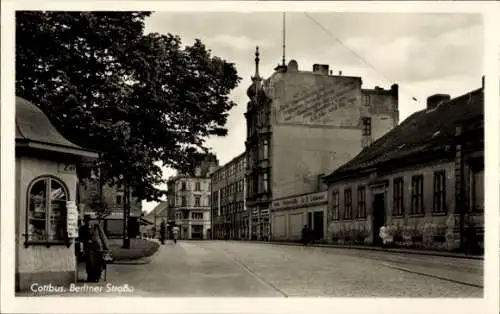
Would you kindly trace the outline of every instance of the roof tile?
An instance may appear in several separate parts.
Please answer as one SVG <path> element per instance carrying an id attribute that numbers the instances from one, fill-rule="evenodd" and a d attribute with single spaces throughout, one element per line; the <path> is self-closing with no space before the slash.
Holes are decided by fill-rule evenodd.
<path id="1" fill-rule="evenodd" d="M 476 118 L 480 118 L 484 116 L 484 100 L 482 87 L 471 92 L 448 101 L 441 104 L 436 108 L 431 110 L 425 109 L 414 113 L 400 124 L 363 150 L 356 156 L 342 166 L 330 173 L 326 178 L 330 178 L 366 168 L 375 166 L 380 163 L 401 158 L 429 148 L 433 146 L 444 145 L 446 141 L 454 137 L 456 123 L 465 120 Z"/>

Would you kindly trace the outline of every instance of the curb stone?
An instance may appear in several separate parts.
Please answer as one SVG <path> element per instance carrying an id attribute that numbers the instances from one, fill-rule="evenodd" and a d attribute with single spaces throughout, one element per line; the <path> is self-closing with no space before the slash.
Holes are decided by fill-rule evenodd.
<path id="1" fill-rule="evenodd" d="M 376 247 L 362 246 L 335 245 L 333 244 L 309 244 L 308 247 L 323 247 L 339 249 L 359 250 L 374 251 L 390 253 L 411 254 L 419 255 L 436 256 L 444 257 L 465 259 L 484 260 L 484 256 L 478 256 L 452 253 L 436 251 L 413 250 L 409 249 L 389 249 Z M 263 243 L 273 245 L 304 246 L 300 243 L 271 241 L 246 241 L 244 242 L 259 243 Z"/>

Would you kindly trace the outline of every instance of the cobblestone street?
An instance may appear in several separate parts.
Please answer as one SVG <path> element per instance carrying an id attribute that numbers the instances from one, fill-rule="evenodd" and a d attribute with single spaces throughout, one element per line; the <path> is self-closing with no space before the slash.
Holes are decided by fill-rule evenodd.
<path id="1" fill-rule="evenodd" d="M 161 248 L 149 264 L 121 264 L 109 266 L 107 279 L 109 284 L 128 285 L 134 288 L 133 296 L 175 297 L 179 296 L 194 297 L 202 296 L 233 297 L 267 296 L 274 297 L 298 297 L 302 296 L 323 297 L 482 297 L 482 260 L 461 259 L 455 258 L 328 248 L 278 245 L 244 242 L 191 241 L 187 242 L 181 241 L 176 244 L 169 242 Z"/>

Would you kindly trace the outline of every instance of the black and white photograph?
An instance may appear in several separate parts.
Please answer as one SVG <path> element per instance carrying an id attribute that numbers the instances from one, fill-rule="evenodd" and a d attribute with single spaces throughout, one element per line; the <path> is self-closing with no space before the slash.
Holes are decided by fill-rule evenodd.
<path id="1" fill-rule="evenodd" d="M 2 279 L 2 312 L 10 313 L 55 312 L 256 313 L 334 312 L 332 304 L 316 310 L 314 302 L 333 301 L 342 313 L 462 313 L 499 313 L 499 171 L 498 166 L 499 42 L 492 39 L 497 3 L 480 2 L 461 5 L 414 1 L 404 9 L 404 2 L 356 3 L 332 2 L 330 9 L 300 1 L 292 5 L 237 1 L 175 3 L 106 2 L 64 4 L 59 1 L 38 8 L 11 3 L 2 13 Z M 304 299 L 310 306 L 275 305 Z M 380 307 L 365 302 L 384 300 Z"/>

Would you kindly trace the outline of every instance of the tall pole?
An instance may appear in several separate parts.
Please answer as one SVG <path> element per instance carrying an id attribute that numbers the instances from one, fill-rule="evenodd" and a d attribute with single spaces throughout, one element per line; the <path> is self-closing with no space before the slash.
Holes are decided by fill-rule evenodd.
<path id="1" fill-rule="evenodd" d="M 282 35 L 282 47 L 283 51 L 282 60 L 282 65 L 285 66 L 285 60 L 286 42 L 286 12 L 283 12 L 283 16 Z"/>
<path id="2" fill-rule="evenodd" d="M 130 241 L 128 232 L 129 208 L 129 186 L 126 182 L 124 185 L 124 189 L 123 216 L 123 248 L 130 248 Z"/>

